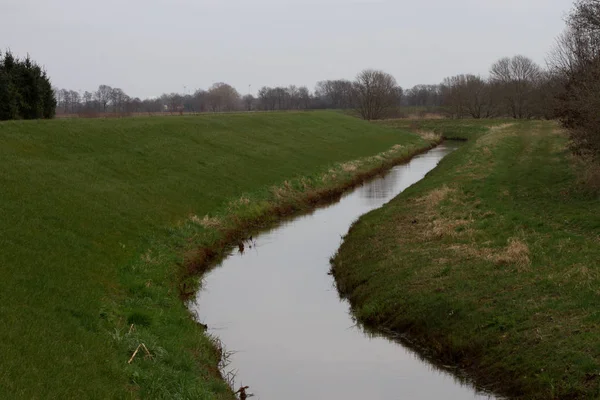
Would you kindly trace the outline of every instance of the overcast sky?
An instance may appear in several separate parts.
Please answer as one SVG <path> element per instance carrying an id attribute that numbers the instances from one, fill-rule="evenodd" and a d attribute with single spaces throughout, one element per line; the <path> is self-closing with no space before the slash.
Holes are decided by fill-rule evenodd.
<path id="1" fill-rule="evenodd" d="M 0 49 L 9 48 L 19 56 L 30 54 L 32 58 L 45 66 L 55 86 L 76 90 L 95 90 L 100 83 L 122 88 L 130 96 L 148 97 L 167 92 L 193 91 L 219 81 L 230 83 L 242 93 L 255 92 L 263 85 L 306 85 L 312 90 L 316 82 L 323 79 L 352 78 L 363 68 L 382 69 L 394 75 L 401 86 L 407 88 L 420 83 L 439 83 L 444 77 L 460 73 L 487 74 L 490 64 L 500 57 L 523 54 L 542 64 L 556 37 L 564 27 L 563 18 L 572 5 L 571 0 L 242 0 L 0 0 Z"/>

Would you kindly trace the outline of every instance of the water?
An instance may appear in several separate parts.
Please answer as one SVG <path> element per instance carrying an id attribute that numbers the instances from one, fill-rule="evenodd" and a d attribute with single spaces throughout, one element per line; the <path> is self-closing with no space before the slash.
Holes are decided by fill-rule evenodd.
<path id="1" fill-rule="evenodd" d="M 413 159 L 410 163 L 393 168 L 385 177 L 376 179 L 352 191 L 335 204 L 317 210 L 312 214 L 299 217 L 255 238 L 256 245 L 242 253 L 237 250 L 205 277 L 203 287 L 192 306 L 200 321 L 208 325 L 209 332 L 220 338 L 228 351 L 235 351 L 227 370 L 236 371 L 236 386 L 248 385 L 255 398 L 264 400 L 371 399 L 487 399 L 491 398 L 464 384 L 451 375 L 436 368 L 396 342 L 366 333 L 354 322 L 348 302 L 340 299 L 332 277 L 327 274 L 330 268 L 329 259 L 339 248 L 342 237 L 357 218 L 371 210 L 378 208 L 421 179 L 446 155 L 456 148 L 456 144 L 445 144 Z"/>

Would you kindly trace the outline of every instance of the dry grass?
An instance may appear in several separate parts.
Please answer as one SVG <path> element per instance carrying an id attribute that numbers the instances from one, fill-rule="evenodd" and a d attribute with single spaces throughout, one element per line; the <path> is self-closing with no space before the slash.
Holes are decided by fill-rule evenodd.
<path id="1" fill-rule="evenodd" d="M 360 165 L 360 162 L 358 161 L 352 161 L 345 163 L 341 164 L 341 167 L 344 172 L 353 172 L 357 170 Z"/>
<path id="2" fill-rule="evenodd" d="M 446 116 L 443 115 L 438 113 L 418 113 L 414 114 L 409 114 L 406 119 L 413 120 L 437 120 L 446 119 Z"/>
<path id="3" fill-rule="evenodd" d="M 191 215 L 189 219 L 190 219 L 190 221 L 198 225 L 200 225 L 206 228 L 218 228 L 222 227 L 222 221 L 217 217 L 210 217 L 206 215 L 201 219 L 196 215 Z"/>
<path id="4" fill-rule="evenodd" d="M 280 186 L 275 186 L 270 189 L 272 193 L 276 199 L 282 199 L 294 195 L 295 191 L 291 183 L 287 180 Z M 250 200 L 243 198 L 238 201 L 237 205 L 241 205 L 248 204 Z"/>
<path id="5" fill-rule="evenodd" d="M 501 253 L 496 255 L 494 260 L 497 265 L 515 265 L 521 269 L 525 269 L 531 264 L 530 255 L 530 250 L 527 244 L 517 238 L 511 238 L 506 248 Z"/>
<path id="6" fill-rule="evenodd" d="M 417 202 L 425 205 L 428 209 L 432 209 L 436 207 L 443 201 L 448 197 L 448 195 L 455 192 L 455 190 L 448 187 L 448 186 L 444 185 L 444 186 L 432 190 L 425 196 L 418 199 Z"/>
<path id="7" fill-rule="evenodd" d="M 151 249 L 148 249 L 141 257 L 142 261 L 143 261 L 148 264 L 157 264 L 158 262 L 158 260 L 154 258 L 153 253 Z"/>
<path id="8" fill-rule="evenodd" d="M 489 133 L 478 139 L 476 143 L 476 148 L 480 149 L 480 150 L 485 152 L 484 148 L 488 148 L 487 152 L 491 148 L 495 148 L 501 140 L 511 136 L 516 136 L 517 134 L 513 129 L 506 129 L 511 127 L 515 124 L 510 123 L 504 123 L 506 124 L 497 125 L 489 128 Z"/>
<path id="9" fill-rule="evenodd" d="M 419 131 L 415 132 L 418 134 L 425 140 L 433 142 L 439 142 L 442 138 L 442 136 L 432 131 L 417 130 Z"/>
<path id="10" fill-rule="evenodd" d="M 449 219 L 441 218 L 433 221 L 429 224 L 428 228 L 422 232 L 423 236 L 428 239 L 440 239 L 446 237 L 457 237 L 467 233 L 472 235 L 473 231 L 468 229 L 459 230 L 458 228 L 468 227 L 473 221 L 460 219 Z"/>
<path id="11" fill-rule="evenodd" d="M 519 272 L 525 271 L 531 263 L 530 256 L 530 250 L 527 244 L 517 238 L 512 238 L 508 240 L 508 245 L 500 250 L 493 249 L 488 247 L 478 247 L 472 244 L 455 244 L 448 247 L 448 249 L 453 251 L 465 259 L 479 259 L 491 262 L 498 266 L 509 265 L 518 267 Z"/>

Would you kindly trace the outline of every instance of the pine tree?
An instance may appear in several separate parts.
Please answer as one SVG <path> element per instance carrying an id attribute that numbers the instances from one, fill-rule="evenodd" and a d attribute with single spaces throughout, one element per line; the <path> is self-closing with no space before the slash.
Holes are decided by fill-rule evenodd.
<path id="1" fill-rule="evenodd" d="M 50 81 L 45 71 L 27 56 L 26 60 L 20 60 L 14 57 L 10 52 L 6 52 L 3 57 L 0 53 L 0 120 L 50 118 L 55 117 L 56 101 Z"/>

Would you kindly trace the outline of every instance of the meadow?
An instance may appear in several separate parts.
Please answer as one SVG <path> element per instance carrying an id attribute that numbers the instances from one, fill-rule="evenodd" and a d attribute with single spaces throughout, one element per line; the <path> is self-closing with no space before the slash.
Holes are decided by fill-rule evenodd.
<path id="1" fill-rule="evenodd" d="M 0 123 L 0 364 L 0 397 L 13 399 L 58 398 L 102 399 L 115 398 L 233 398 L 232 392 L 219 375 L 217 366 L 221 356 L 219 346 L 194 322 L 182 299 L 200 284 L 197 273 L 243 235 L 277 221 L 282 215 L 309 209 L 321 200 L 338 195 L 351 184 L 433 145 L 412 133 L 369 123 L 334 112 L 293 113 L 185 116 L 168 118 L 142 117 L 137 118 L 10 121 Z M 142 350 L 128 363 L 135 349 L 143 343 L 149 351 Z M 345 162 L 361 159 L 349 168 Z"/>

